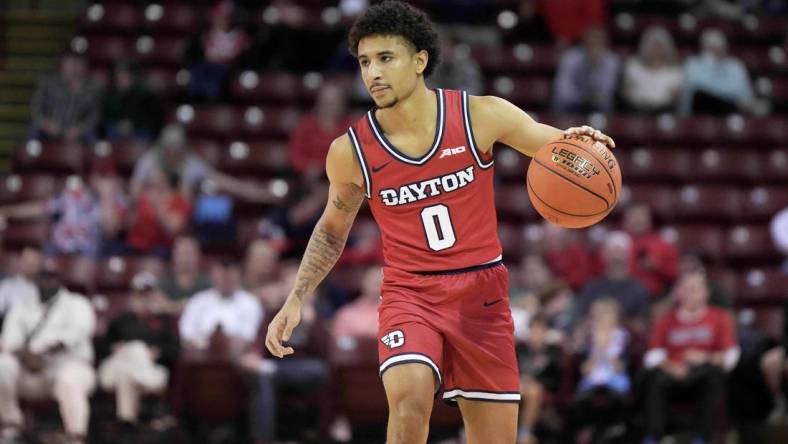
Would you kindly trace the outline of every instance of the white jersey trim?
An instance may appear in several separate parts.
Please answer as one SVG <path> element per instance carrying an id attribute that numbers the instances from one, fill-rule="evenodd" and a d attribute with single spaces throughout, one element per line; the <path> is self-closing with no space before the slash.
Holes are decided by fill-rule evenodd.
<path id="1" fill-rule="evenodd" d="M 443 400 L 449 400 L 458 397 L 474 400 L 500 401 L 513 402 L 519 402 L 522 396 L 518 393 L 494 393 L 488 392 L 466 391 L 459 389 L 455 389 L 443 393 Z"/>
<path id="2" fill-rule="evenodd" d="M 442 142 L 445 124 L 445 104 L 444 91 L 441 89 L 437 89 L 438 103 L 438 112 L 436 134 L 433 146 L 424 156 L 419 159 L 405 157 L 393 147 L 389 145 L 378 129 L 377 125 L 372 114 L 375 110 L 370 110 L 367 114 L 367 118 L 377 140 L 386 151 L 397 159 L 403 162 L 414 165 L 422 165 L 429 161 L 439 148 Z"/>
<path id="3" fill-rule="evenodd" d="M 462 91 L 462 111 L 466 137 L 470 146 L 470 150 L 474 157 L 477 163 L 482 169 L 486 169 L 494 165 L 494 159 L 492 159 L 486 163 L 482 161 L 477 145 L 476 145 L 471 125 L 469 108 L 468 95 L 466 91 Z"/>
<path id="4" fill-rule="evenodd" d="M 352 127 L 348 129 L 348 133 L 350 137 L 351 142 L 359 160 L 363 175 L 365 184 L 365 195 L 369 200 L 371 197 L 371 184 L 370 177 L 367 164 L 361 148 L 354 130 Z"/>

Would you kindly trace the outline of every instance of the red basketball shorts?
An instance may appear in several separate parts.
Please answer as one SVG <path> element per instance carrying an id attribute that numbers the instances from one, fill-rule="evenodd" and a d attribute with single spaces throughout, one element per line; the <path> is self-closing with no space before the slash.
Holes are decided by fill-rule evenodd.
<path id="1" fill-rule="evenodd" d="M 381 293 L 382 301 L 379 310 L 379 352 L 380 374 L 397 365 L 409 363 L 419 363 L 429 366 L 434 372 L 438 381 L 438 390 L 443 387 L 443 400 L 449 402 L 456 401 L 457 397 L 473 400 L 500 402 L 519 402 L 520 398 L 518 366 L 514 349 L 513 325 L 508 298 L 508 275 L 506 267 L 500 263 L 476 267 L 472 270 L 453 274 L 420 275 L 386 267 Z"/>

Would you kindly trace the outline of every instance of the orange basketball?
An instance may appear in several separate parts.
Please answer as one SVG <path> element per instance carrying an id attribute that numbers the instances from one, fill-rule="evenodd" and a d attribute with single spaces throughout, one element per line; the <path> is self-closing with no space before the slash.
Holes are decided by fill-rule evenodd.
<path id="1" fill-rule="evenodd" d="M 612 211 L 620 195 L 622 181 L 619 165 L 611 151 L 601 144 L 593 145 L 593 139 L 587 136 L 571 135 L 564 135 L 561 139 L 551 142 L 539 149 L 529 165 L 527 175 L 527 188 L 531 202 L 542 217 L 555 224 L 569 228 L 580 228 L 589 226 L 600 221 Z"/>

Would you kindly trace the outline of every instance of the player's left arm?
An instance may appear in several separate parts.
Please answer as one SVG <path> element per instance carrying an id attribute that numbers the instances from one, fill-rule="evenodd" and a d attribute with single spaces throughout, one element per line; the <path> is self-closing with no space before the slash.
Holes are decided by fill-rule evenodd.
<path id="1" fill-rule="evenodd" d="M 587 135 L 610 148 L 615 148 L 615 143 L 611 138 L 600 131 L 588 126 L 575 127 L 563 130 L 537 122 L 521 109 L 508 101 L 495 96 L 469 96 L 469 109 L 473 132 L 479 149 L 487 153 L 495 142 L 503 143 L 528 156 L 533 156 L 542 146 L 567 134 Z"/>

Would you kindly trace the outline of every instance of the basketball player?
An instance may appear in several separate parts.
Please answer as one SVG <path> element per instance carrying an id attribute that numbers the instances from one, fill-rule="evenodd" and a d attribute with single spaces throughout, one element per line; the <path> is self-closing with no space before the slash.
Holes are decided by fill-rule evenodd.
<path id="1" fill-rule="evenodd" d="M 278 358 L 294 353 L 292 348 L 284 345 L 299 322 L 304 301 L 325 277 L 341 253 L 354 220 L 365 197 L 382 232 L 385 265 L 379 313 L 379 350 L 380 370 L 389 405 L 387 443 L 426 443 L 433 398 L 442 388 L 445 401 L 459 404 L 469 444 L 515 443 L 516 437 L 519 379 L 513 340 L 513 325 L 509 307 L 507 271 L 501 261 L 502 250 L 497 234 L 493 189 L 493 143 L 500 142 L 530 156 L 547 143 L 562 136 L 564 131 L 535 122 L 523 111 L 500 97 L 471 97 L 463 92 L 426 88 L 425 81 L 438 64 L 438 36 L 425 13 L 399 1 L 387 1 L 367 9 L 350 30 L 350 51 L 357 57 L 362 77 L 376 106 L 330 145 L 326 166 L 330 185 L 327 205 L 311 236 L 290 296 L 268 327 L 266 346 Z M 567 133 L 587 135 L 613 148 L 612 139 L 587 126 L 570 129 Z"/>

